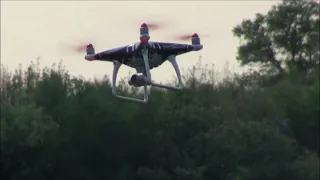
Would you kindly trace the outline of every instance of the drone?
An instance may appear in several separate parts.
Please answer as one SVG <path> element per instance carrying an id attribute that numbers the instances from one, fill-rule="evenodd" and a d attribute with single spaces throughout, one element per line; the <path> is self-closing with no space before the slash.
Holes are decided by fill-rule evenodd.
<path id="1" fill-rule="evenodd" d="M 200 44 L 200 39 L 197 33 L 194 33 L 191 37 L 191 44 L 184 44 L 150 41 L 149 28 L 147 24 L 143 23 L 140 28 L 140 41 L 135 43 L 119 47 L 96 53 L 93 45 L 90 43 L 86 45 L 86 54 L 84 58 L 89 61 L 100 61 L 113 62 L 112 87 L 112 93 L 115 97 L 126 100 L 143 103 L 148 103 L 148 86 L 152 86 L 172 90 L 183 90 L 183 85 L 180 70 L 176 60 L 176 56 L 190 52 L 202 50 L 204 46 Z M 135 87 L 144 87 L 144 98 L 142 99 L 122 96 L 117 94 L 116 87 L 117 77 L 118 71 L 122 64 L 135 69 L 136 73 L 129 78 L 128 84 Z M 171 63 L 175 71 L 178 81 L 178 85 L 177 87 L 156 83 L 152 80 L 150 71 L 164 63 L 167 59 Z"/>

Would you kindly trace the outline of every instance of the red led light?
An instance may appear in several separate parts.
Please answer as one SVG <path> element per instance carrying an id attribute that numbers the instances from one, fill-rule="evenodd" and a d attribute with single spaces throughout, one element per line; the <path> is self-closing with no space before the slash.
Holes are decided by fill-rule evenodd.
<path id="1" fill-rule="evenodd" d="M 146 23 L 143 23 L 141 26 L 141 28 L 147 28 L 148 27 Z"/>
<path id="2" fill-rule="evenodd" d="M 197 33 L 194 33 L 192 36 L 192 38 L 196 38 L 199 37 Z"/>
<path id="3" fill-rule="evenodd" d="M 150 37 L 143 37 L 139 39 L 142 40 L 140 41 L 144 43 L 148 42 L 149 38 Z"/>

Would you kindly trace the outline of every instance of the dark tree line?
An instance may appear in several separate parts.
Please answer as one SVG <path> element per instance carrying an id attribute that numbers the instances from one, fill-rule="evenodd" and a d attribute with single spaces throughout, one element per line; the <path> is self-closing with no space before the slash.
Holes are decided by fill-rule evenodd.
<path id="1" fill-rule="evenodd" d="M 224 180 L 274 179 L 313 180 L 319 179 L 319 3 L 313 1 L 285 0 L 280 4 L 275 6 L 265 15 L 259 14 L 252 20 L 245 20 L 233 29 L 234 34 L 242 40 L 238 50 L 237 59 L 244 65 L 258 65 L 259 70 L 254 70 L 242 75 L 236 74 L 217 83 L 212 71 L 204 65 L 191 69 L 185 76 L 186 89 L 181 92 L 169 92 L 151 88 L 150 101 L 147 105 L 118 100 L 111 95 L 111 87 L 108 79 L 90 81 L 79 77 L 71 77 L 61 64 L 50 68 L 40 69 L 33 62 L 27 69 L 17 68 L 15 72 L 10 72 L 1 66 L 1 180 L 37 179 L 62 180 L 67 179 L 90 180 L 94 179 L 119 180 Z M 133 96 L 142 96 L 139 91 L 122 81 L 119 92 Z M 194 69 L 202 69 L 201 75 L 195 75 Z"/>

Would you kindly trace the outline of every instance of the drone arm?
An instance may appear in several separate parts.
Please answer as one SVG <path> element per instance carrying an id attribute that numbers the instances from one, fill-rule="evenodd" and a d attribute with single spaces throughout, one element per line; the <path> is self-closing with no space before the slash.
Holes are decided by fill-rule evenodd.
<path id="1" fill-rule="evenodd" d="M 148 49 L 146 48 L 144 49 L 142 49 L 142 53 L 144 61 L 145 67 L 145 71 L 148 83 L 149 82 L 151 82 L 151 76 L 149 62 L 148 53 Z"/>
<path id="2" fill-rule="evenodd" d="M 121 65 L 121 64 L 116 61 L 113 62 L 114 66 L 112 80 L 112 94 L 116 96 L 117 96 L 116 89 L 116 83 L 118 71 Z"/>

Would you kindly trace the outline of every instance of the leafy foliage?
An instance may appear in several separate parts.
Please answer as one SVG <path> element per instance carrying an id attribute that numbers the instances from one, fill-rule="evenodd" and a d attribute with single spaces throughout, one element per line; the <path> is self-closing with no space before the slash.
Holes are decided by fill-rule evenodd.
<path id="1" fill-rule="evenodd" d="M 202 77 L 192 77 L 198 81 L 198 86 L 188 86 L 185 91 L 179 93 L 159 91 L 151 88 L 150 101 L 149 105 L 130 103 L 116 99 L 109 94 L 111 88 L 108 80 L 96 81 L 88 81 L 81 78 L 72 78 L 62 69 L 49 68 L 38 72 L 31 65 L 26 76 L 17 74 L 5 74 L 7 80 L 2 84 L 1 115 L 1 129 L 2 173 L 4 179 L 171 179 L 272 179 L 299 178 L 317 179 L 319 174 L 318 166 L 319 156 L 314 154 L 319 151 L 318 143 L 319 123 L 319 80 L 305 84 L 300 84 L 291 81 L 289 77 L 274 86 L 262 88 L 255 84 L 261 76 L 247 75 L 239 75 L 216 84 L 206 84 L 206 79 Z M 130 88 L 126 87 L 122 92 L 130 94 Z M 14 79 L 22 79 L 19 85 Z M 32 87 L 27 85 L 33 83 Z"/>
<path id="2" fill-rule="evenodd" d="M 315 66 L 319 65 L 319 57 L 320 53 L 319 44 L 319 27 L 320 23 L 319 14 L 319 2 L 315 1 L 301 0 L 284 0 L 281 4 L 272 7 L 272 9 L 265 15 L 258 13 L 254 20 L 245 20 L 233 29 L 233 33 L 242 40 L 242 44 L 239 47 L 239 54 L 237 58 L 243 65 L 259 63 L 262 67 L 266 67 L 268 70 L 275 69 L 282 74 L 284 71 L 308 70 L 315 68 Z"/>

